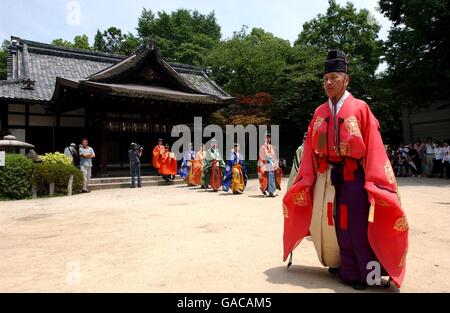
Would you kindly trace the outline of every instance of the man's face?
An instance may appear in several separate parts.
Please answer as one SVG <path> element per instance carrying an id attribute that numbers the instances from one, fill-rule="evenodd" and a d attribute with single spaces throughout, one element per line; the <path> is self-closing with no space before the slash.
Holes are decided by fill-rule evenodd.
<path id="1" fill-rule="evenodd" d="M 158 144 L 161 145 L 163 144 L 163 141 L 158 141 Z"/>
<path id="2" fill-rule="evenodd" d="M 325 91 L 327 95 L 330 99 L 335 99 L 343 94 L 346 89 L 347 89 L 349 82 L 349 77 L 347 74 L 343 73 L 336 72 L 332 72 L 324 75 L 323 80 L 323 86 Z"/>
<path id="3" fill-rule="evenodd" d="M 237 152 L 235 153 L 239 152 L 239 146 L 234 146 L 234 152 Z"/>
<path id="4" fill-rule="evenodd" d="M 88 140 L 83 140 L 82 143 L 83 147 L 87 147 L 88 145 Z"/>

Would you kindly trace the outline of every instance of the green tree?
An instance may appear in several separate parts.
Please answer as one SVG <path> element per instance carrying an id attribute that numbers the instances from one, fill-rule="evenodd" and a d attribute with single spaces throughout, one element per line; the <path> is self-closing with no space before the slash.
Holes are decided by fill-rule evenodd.
<path id="1" fill-rule="evenodd" d="M 425 0 L 421 1 L 403 0 L 379 0 L 380 11 L 395 24 L 390 31 L 388 39 L 385 43 L 385 60 L 389 65 L 387 79 L 394 95 L 400 103 L 411 105 L 421 105 L 442 100 L 448 101 L 450 94 L 450 2 L 446 0 Z"/>
<path id="2" fill-rule="evenodd" d="M 10 44 L 9 40 L 4 40 L 0 48 L 0 80 L 4 80 L 7 79 L 7 60 L 8 48 Z"/>
<path id="3" fill-rule="evenodd" d="M 140 41 L 137 37 L 130 33 L 122 33 L 121 29 L 115 27 L 111 27 L 104 31 L 102 35 L 102 39 L 101 40 L 98 31 L 97 33 L 95 42 L 98 44 L 93 44 L 97 46 L 97 49 L 103 48 L 104 49 L 99 51 L 117 54 L 128 55 L 133 53 L 140 45 Z"/>
<path id="4" fill-rule="evenodd" d="M 93 48 L 95 51 L 106 52 L 106 42 L 103 36 L 103 33 L 98 29 L 94 39 L 94 43 Z"/>
<path id="5" fill-rule="evenodd" d="M 57 38 L 59 39 L 55 39 L 50 43 L 53 45 L 54 45 L 66 48 L 73 48 L 74 44 L 72 42 L 65 40 L 61 38 Z"/>
<path id="6" fill-rule="evenodd" d="M 79 35 L 74 38 L 74 42 L 73 47 L 75 48 L 87 50 L 90 50 L 91 48 L 89 44 L 89 40 L 87 35 L 83 34 L 85 35 Z"/>
<path id="7" fill-rule="evenodd" d="M 303 25 L 303 29 L 290 54 L 286 65 L 277 79 L 273 94 L 276 103 L 271 108 L 272 123 L 280 124 L 282 133 L 286 141 L 297 144 L 301 143 L 302 133 L 306 131 L 314 111 L 317 106 L 325 101 L 326 97 L 322 87 L 322 80 L 325 57 L 329 49 L 340 49 L 346 52 L 349 59 L 351 80 L 349 89 L 355 96 L 366 100 L 369 104 L 373 104 L 373 93 L 376 80 L 375 72 L 379 64 L 382 44 L 378 37 L 380 27 L 366 9 L 357 11 L 351 3 L 341 6 L 337 4 L 334 0 L 330 0 L 326 14 L 320 14 Z M 296 147 L 289 147 L 293 150 Z"/>
<path id="8" fill-rule="evenodd" d="M 74 38 L 73 42 L 68 41 L 61 38 L 55 39 L 50 43 L 54 45 L 67 48 L 75 48 L 79 49 L 90 50 L 91 48 L 89 44 L 89 39 L 87 35 L 83 34 L 84 35 L 78 35 Z"/>
<path id="9" fill-rule="evenodd" d="M 211 68 L 214 79 L 231 93 L 250 96 L 260 92 L 266 92 L 270 93 L 274 90 L 274 85 L 283 68 L 287 63 L 287 59 L 290 53 L 291 47 L 289 41 L 278 38 L 271 34 L 259 28 L 255 28 L 249 33 L 247 33 L 247 28 L 243 27 L 240 32 L 235 32 L 232 38 L 221 43 L 211 51 L 206 60 L 207 65 Z"/>
<path id="10" fill-rule="evenodd" d="M 327 51 L 334 48 L 345 51 L 348 55 L 350 64 L 349 69 L 352 80 L 349 88 L 356 96 L 367 99 L 369 95 L 370 86 L 373 82 L 375 78 L 375 72 L 379 65 L 382 48 L 382 41 L 378 39 L 378 34 L 380 27 L 370 14 L 368 10 L 364 9 L 357 11 L 352 3 L 348 2 L 345 6 L 338 5 L 335 0 L 329 0 L 329 7 L 326 14 L 320 14 L 315 18 L 303 25 L 303 29 L 294 45 L 304 47 L 310 46 L 316 48 L 325 56 Z"/>
<path id="11" fill-rule="evenodd" d="M 171 61 L 199 65 L 203 65 L 205 56 L 214 47 L 219 43 L 221 36 L 220 27 L 217 22 L 214 11 L 206 15 L 201 14 L 197 11 L 191 11 L 183 9 L 179 9 L 169 14 L 163 11 L 157 13 L 157 16 L 150 10 L 144 8 L 138 21 L 137 31 L 141 40 L 152 39 L 157 43 L 164 57 Z"/>

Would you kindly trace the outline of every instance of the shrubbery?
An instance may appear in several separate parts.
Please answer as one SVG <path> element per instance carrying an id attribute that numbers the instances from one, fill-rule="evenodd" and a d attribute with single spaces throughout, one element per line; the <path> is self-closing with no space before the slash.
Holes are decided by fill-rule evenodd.
<path id="1" fill-rule="evenodd" d="M 83 184 L 83 177 L 80 170 L 72 165 L 71 159 L 63 154 L 56 152 L 58 153 L 48 153 L 41 157 L 43 163 L 36 163 L 34 167 L 33 178 L 33 182 L 36 186 L 38 194 L 45 195 L 49 194 L 49 183 L 55 183 L 55 194 L 63 194 L 67 193 L 67 187 L 71 173 L 74 175 L 73 186 L 72 188 L 74 193 L 80 192 Z"/>
<path id="2" fill-rule="evenodd" d="M 54 164 L 71 165 L 72 165 L 72 161 L 70 158 L 63 154 L 59 152 L 54 152 L 56 153 L 47 153 L 43 156 L 41 156 L 41 160 L 46 163 Z"/>
<path id="3" fill-rule="evenodd" d="M 48 195 L 49 191 L 49 183 L 55 183 L 55 194 L 66 194 L 70 175 L 74 176 L 72 188 L 74 194 L 81 191 L 83 182 L 83 177 L 81 171 L 71 164 L 71 159 L 60 153 L 53 154 L 46 154 L 41 157 L 42 162 L 33 164 L 33 162 L 22 155 L 18 154 L 7 154 L 5 167 L 0 168 L 0 198 L 17 199 L 23 199 L 31 196 L 31 185 L 35 184 L 39 195 Z"/>
<path id="4" fill-rule="evenodd" d="M 17 199 L 23 199 L 31 196 L 31 175 L 33 168 L 33 162 L 22 155 L 18 154 L 7 154 L 5 167 L 0 167 L 0 198 Z"/>

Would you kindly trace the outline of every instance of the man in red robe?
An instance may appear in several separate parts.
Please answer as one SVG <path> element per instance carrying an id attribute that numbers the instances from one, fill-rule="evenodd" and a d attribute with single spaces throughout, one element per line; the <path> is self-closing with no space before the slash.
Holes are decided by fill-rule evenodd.
<path id="1" fill-rule="evenodd" d="M 177 161 L 175 156 L 170 150 L 170 146 L 166 143 L 165 148 L 163 153 L 161 156 L 161 160 L 160 164 L 159 173 L 165 181 L 174 181 L 175 177 L 177 173 Z"/>
<path id="2" fill-rule="evenodd" d="M 328 53 L 324 74 L 324 88 L 329 100 L 317 108 L 309 126 L 300 169 L 293 186 L 283 198 L 284 228 L 284 261 L 291 255 L 292 264 L 292 252 L 307 235 L 312 237 L 319 259 L 323 265 L 329 267 L 331 274 L 338 274 L 343 282 L 360 291 L 369 285 L 380 284 L 381 276 L 387 274 L 397 287 L 401 286 L 404 278 L 408 243 L 408 223 L 401 206 L 395 176 L 384 148 L 379 129 L 379 123 L 365 102 L 355 98 L 346 90 L 349 83 L 347 56 L 341 51 L 333 50 Z M 380 277 L 374 282 L 371 278 L 376 269 Z"/>
<path id="3" fill-rule="evenodd" d="M 271 133 L 267 132 L 265 136 L 265 142 L 260 148 L 258 161 L 257 166 L 257 172 L 260 185 L 260 189 L 264 196 L 269 197 L 274 197 L 278 196 L 277 190 L 281 190 L 281 181 L 283 173 L 282 169 L 280 168 L 278 159 L 276 154 L 275 149 L 272 144 L 271 137 Z"/>
<path id="4" fill-rule="evenodd" d="M 161 166 L 161 157 L 164 153 L 165 152 L 165 148 L 163 144 L 163 139 L 159 139 L 158 142 L 158 143 L 153 150 L 152 157 L 152 164 L 155 170 L 158 172 Z"/>

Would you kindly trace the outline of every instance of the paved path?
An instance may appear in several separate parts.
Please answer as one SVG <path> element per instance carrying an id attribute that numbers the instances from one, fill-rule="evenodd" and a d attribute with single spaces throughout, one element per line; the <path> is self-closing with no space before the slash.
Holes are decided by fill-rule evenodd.
<path id="1" fill-rule="evenodd" d="M 0 291 L 18 291 L 111 292 L 126 291 L 149 292 L 353 292 L 328 274 L 318 261 L 312 243 L 307 240 L 296 250 L 293 268 L 288 272 L 282 262 L 282 219 L 281 197 L 270 199 L 262 198 L 258 192 L 257 181 L 251 180 L 245 194 L 238 196 L 211 193 L 182 186 L 149 187 L 138 190 L 125 189 L 97 191 L 87 195 L 0 203 Z M 410 224 L 410 252 L 408 260 L 407 275 L 402 291 L 413 292 L 450 291 L 450 185 L 448 180 L 400 179 L 400 191 Z M 394 287 L 387 291 L 378 289 L 371 291 L 380 292 L 399 292 Z M 77 267 L 80 273 L 78 280 Z"/>

